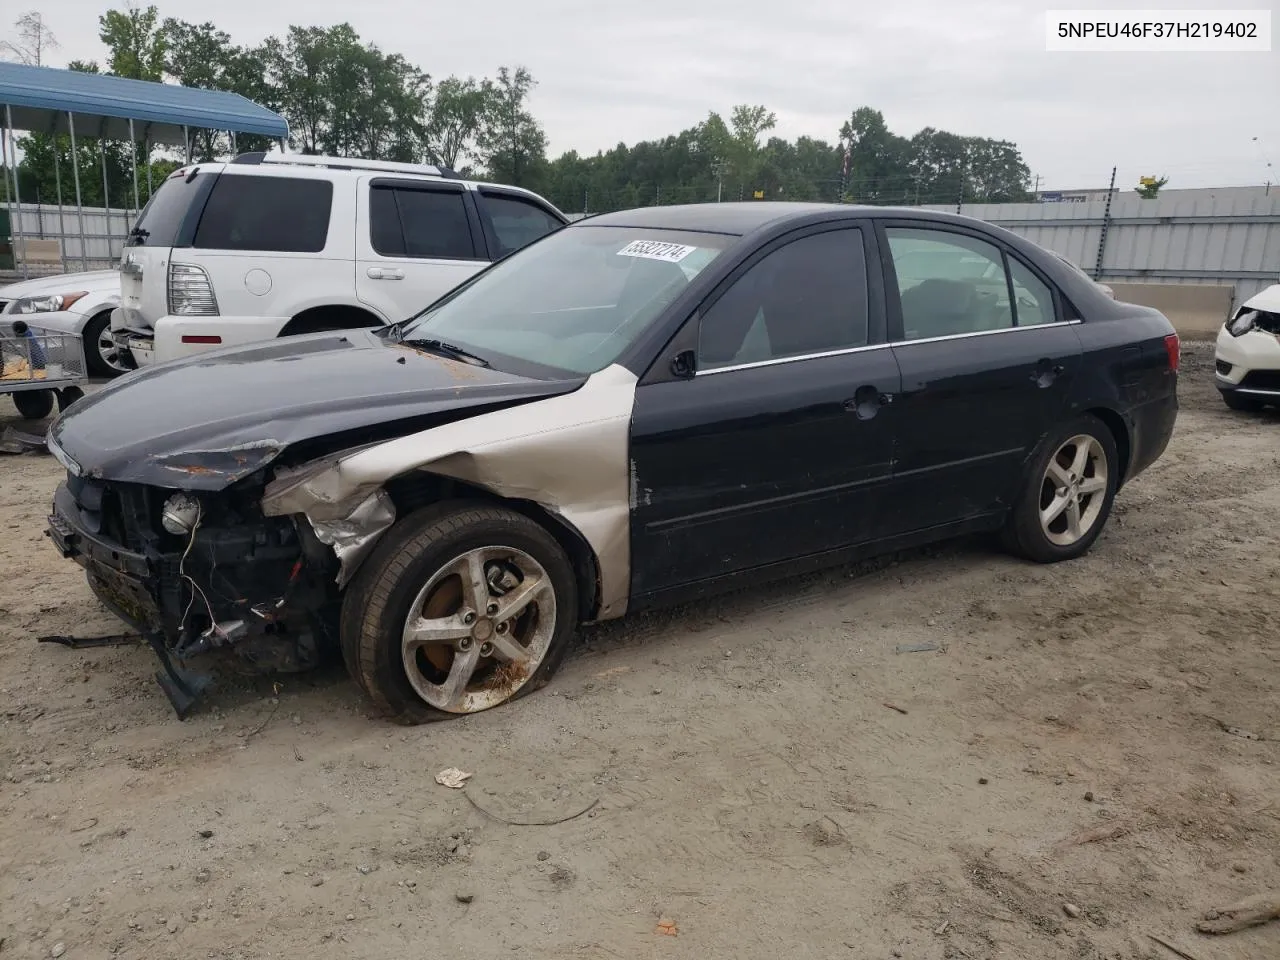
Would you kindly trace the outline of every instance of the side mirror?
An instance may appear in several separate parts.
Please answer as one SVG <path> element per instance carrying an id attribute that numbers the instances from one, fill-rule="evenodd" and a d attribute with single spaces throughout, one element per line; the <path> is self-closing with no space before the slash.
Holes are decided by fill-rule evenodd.
<path id="1" fill-rule="evenodd" d="M 694 350 L 690 349 L 677 353 L 672 359 L 670 365 L 671 372 L 675 377 L 683 379 L 692 378 L 696 372 L 696 354 Z"/>

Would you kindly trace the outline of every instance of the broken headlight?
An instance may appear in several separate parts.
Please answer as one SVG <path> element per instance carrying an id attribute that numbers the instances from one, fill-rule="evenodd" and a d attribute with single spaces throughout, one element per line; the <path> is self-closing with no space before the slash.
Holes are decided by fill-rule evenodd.
<path id="1" fill-rule="evenodd" d="M 161 522 L 165 530 L 174 535 L 183 536 L 189 535 L 201 518 L 201 506 L 199 501 L 187 494 L 179 493 L 168 498 L 162 507 Z"/>
<path id="2" fill-rule="evenodd" d="M 1227 327 L 1232 336 L 1239 337 L 1253 329 L 1256 324 L 1258 316 L 1258 312 L 1254 310 L 1245 310 L 1228 323 Z"/>

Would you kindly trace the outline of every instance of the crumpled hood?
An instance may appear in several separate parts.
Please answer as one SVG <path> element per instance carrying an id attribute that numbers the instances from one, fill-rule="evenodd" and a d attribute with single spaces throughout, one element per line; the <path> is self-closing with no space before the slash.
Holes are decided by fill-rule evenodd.
<path id="1" fill-rule="evenodd" d="M 423 353 L 410 345 L 389 343 L 368 331 L 358 330 L 268 341 L 153 366 L 128 375 L 71 406 L 50 428 L 51 447 L 68 468 L 96 478 L 192 490 L 221 490 L 274 460 L 292 443 L 400 420 L 420 420 L 474 407 L 485 409 L 572 392 L 582 381 L 540 381 Z"/>
<path id="2" fill-rule="evenodd" d="M 78 291 L 97 293 L 102 291 L 119 290 L 119 272 L 114 270 L 61 274 L 22 281 L 4 286 L 0 286 L 0 299 L 9 300 L 37 296 L 43 296 Z"/>
<path id="3" fill-rule="evenodd" d="M 1273 313 L 1280 313 L 1280 284 L 1275 284 L 1261 290 L 1257 294 L 1242 305 L 1242 309 L 1258 310 Z"/>

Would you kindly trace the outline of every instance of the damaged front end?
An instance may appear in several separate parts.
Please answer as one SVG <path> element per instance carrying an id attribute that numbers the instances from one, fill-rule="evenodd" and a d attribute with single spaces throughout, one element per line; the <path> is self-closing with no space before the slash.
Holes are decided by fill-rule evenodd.
<path id="1" fill-rule="evenodd" d="M 64 557 L 72 558 L 85 568 L 91 588 L 104 604 L 143 635 L 159 655 L 165 670 L 156 675 L 179 715 L 185 717 L 219 665 L 253 674 L 298 672 L 312 668 L 337 644 L 338 558 L 309 525 L 289 517 L 266 517 L 261 510 L 263 472 L 218 492 L 169 489 L 76 476 L 73 470 L 56 492 L 48 533 Z"/>

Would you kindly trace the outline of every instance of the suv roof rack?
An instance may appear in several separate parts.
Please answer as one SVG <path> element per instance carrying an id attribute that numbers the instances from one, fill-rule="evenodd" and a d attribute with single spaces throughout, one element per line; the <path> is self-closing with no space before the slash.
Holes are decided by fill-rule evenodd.
<path id="1" fill-rule="evenodd" d="M 258 152 L 239 154 L 231 162 L 237 164 L 265 164 L 300 165 L 345 170 L 366 170 L 384 172 L 396 172 L 456 179 L 462 179 L 455 171 L 434 165 L 324 156 L 291 153 L 285 154 Z"/>

